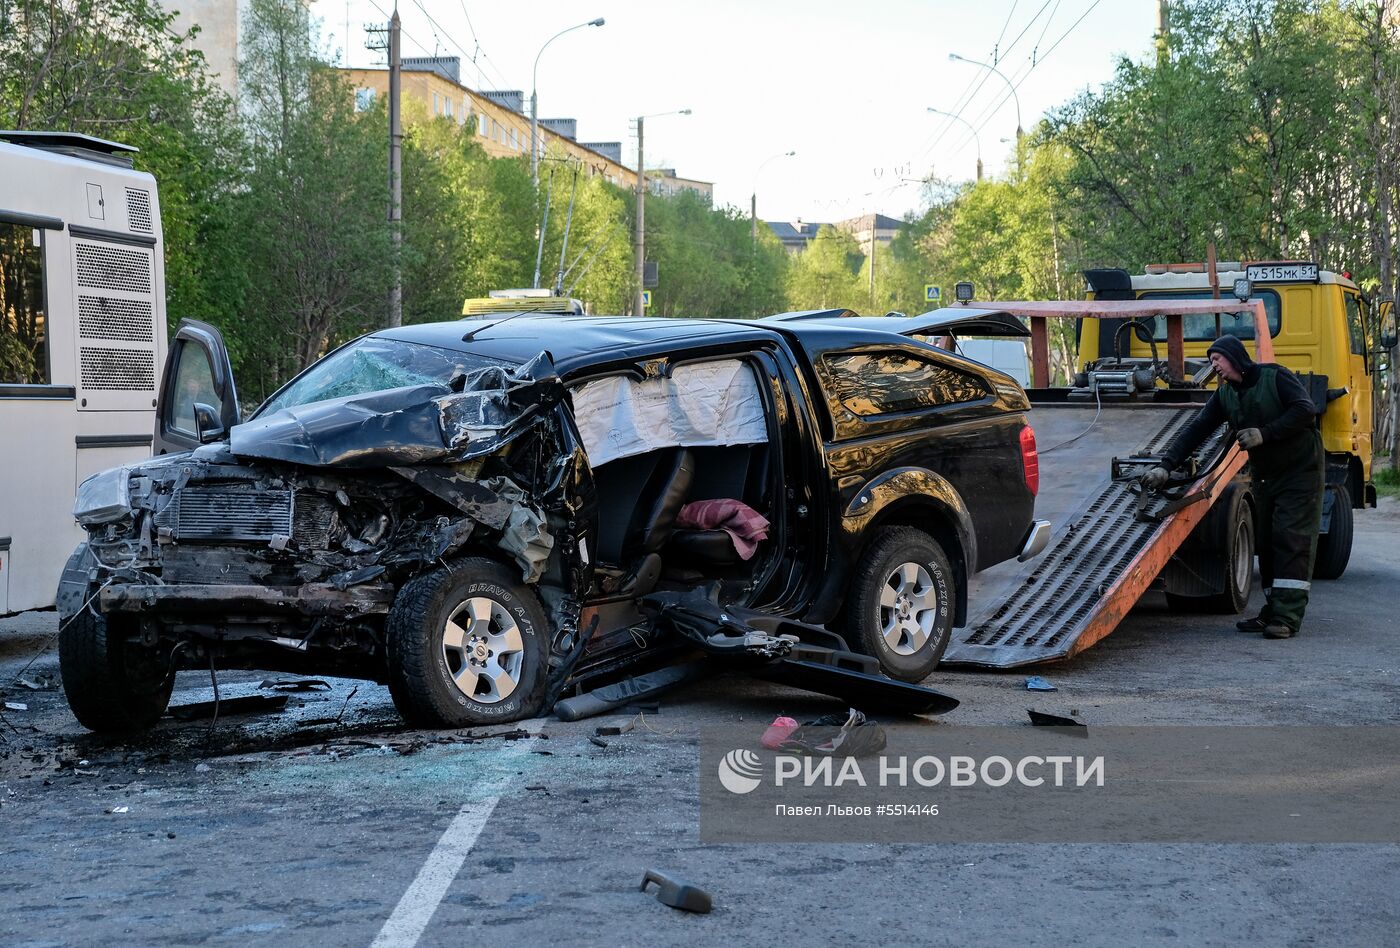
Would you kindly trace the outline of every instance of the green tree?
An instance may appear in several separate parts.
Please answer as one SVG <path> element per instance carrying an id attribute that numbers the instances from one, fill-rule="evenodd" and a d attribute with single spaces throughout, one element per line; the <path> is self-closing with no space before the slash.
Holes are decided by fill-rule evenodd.
<path id="1" fill-rule="evenodd" d="M 649 197 L 647 203 L 647 256 L 658 263 L 659 286 L 654 295 L 653 315 L 696 317 L 749 317 L 780 311 L 786 302 L 781 279 L 788 260 L 780 243 L 768 228 L 760 228 L 760 238 L 755 241 L 749 219 L 732 207 L 715 209 L 703 197 L 687 190 L 671 197 Z"/>
<path id="2" fill-rule="evenodd" d="M 868 291 L 858 276 L 864 257 L 853 235 L 824 224 L 791 265 L 787 279 L 788 303 L 794 309 L 850 308 L 857 310 L 868 308 Z"/>
<path id="3" fill-rule="evenodd" d="M 240 256 L 247 275 L 246 305 L 231 327 L 246 392 L 262 396 L 335 344 L 384 323 L 394 262 L 387 219 L 387 147 L 381 113 L 355 113 L 350 89 L 315 57 L 308 14 L 299 0 L 251 0 L 245 21 L 239 77 L 246 103 L 243 114 L 253 153 L 246 188 L 235 203 Z"/>

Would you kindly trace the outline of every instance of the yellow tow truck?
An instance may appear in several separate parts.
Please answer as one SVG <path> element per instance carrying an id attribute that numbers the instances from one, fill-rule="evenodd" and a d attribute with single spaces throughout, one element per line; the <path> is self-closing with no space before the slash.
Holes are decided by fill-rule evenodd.
<path id="1" fill-rule="evenodd" d="M 1348 564 L 1352 542 L 1353 510 L 1376 506 L 1376 492 L 1371 476 L 1377 333 L 1394 332 L 1393 302 L 1374 303 L 1366 298 L 1349 274 L 1328 271 L 1309 261 L 1221 262 L 1214 273 L 1206 263 L 1148 265 L 1143 274 L 1131 275 L 1123 270 L 1091 270 L 1086 273 L 1095 299 L 1180 300 L 1228 297 L 1235 280 L 1248 280 L 1255 298 L 1264 302 L 1275 361 L 1297 372 L 1321 410 L 1320 428 L 1327 459 L 1327 493 L 1314 575 L 1325 580 L 1340 577 Z M 1248 313 L 1223 312 L 1182 317 L 1180 340 L 1170 339 L 1166 319 L 1150 318 L 1151 338 L 1139 330 L 1126 331 L 1121 321 L 1084 320 L 1080 329 L 1077 389 L 1094 392 L 1099 375 L 1120 362 L 1141 367 L 1160 354 L 1171 360 L 1176 350 L 1182 354 L 1187 378 L 1208 371 L 1207 348 L 1219 334 L 1237 335 L 1249 348 L 1255 331 Z M 1171 384 L 1159 378 L 1152 383 L 1160 388 Z"/>

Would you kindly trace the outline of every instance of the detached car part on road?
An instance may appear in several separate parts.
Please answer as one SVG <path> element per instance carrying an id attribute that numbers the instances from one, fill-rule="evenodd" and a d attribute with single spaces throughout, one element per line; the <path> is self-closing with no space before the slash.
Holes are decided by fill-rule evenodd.
<path id="1" fill-rule="evenodd" d="M 1045 525 L 1032 522 L 1037 460 L 1023 390 L 1005 375 L 916 340 L 921 317 L 845 326 L 800 319 L 775 323 L 529 316 L 482 323 L 442 323 L 382 331 L 342 346 L 294 378 L 242 424 L 224 343 L 214 328 L 186 320 L 170 348 L 158 414 L 155 459 L 102 473 L 82 484 L 74 513 L 89 535 L 68 563 L 59 590 L 61 664 L 68 700 L 81 724 L 100 732 L 147 728 L 163 713 L 178 668 L 258 668 L 386 681 L 406 721 L 427 727 L 517 720 L 546 711 L 558 699 L 701 656 L 835 695 L 878 695 L 876 667 L 900 682 L 919 682 L 936 667 L 955 624 L 966 620 L 966 579 L 974 571 L 1044 546 Z M 695 501 L 717 501 L 739 517 L 707 529 L 680 516 Z M 696 633 L 706 602 L 718 614 L 712 634 Z M 913 688 L 901 685 L 896 703 L 910 710 Z M 927 710 L 952 706 L 927 690 Z"/>

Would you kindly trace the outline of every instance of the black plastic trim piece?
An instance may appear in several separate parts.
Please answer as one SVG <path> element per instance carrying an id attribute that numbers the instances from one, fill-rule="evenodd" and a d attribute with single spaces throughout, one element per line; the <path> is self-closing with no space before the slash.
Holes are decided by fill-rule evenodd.
<path id="1" fill-rule="evenodd" d="M 115 447 L 142 446 L 150 446 L 153 441 L 153 434 L 118 434 L 116 435 L 78 435 L 74 438 L 77 449 Z"/>
<path id="2" fill-rule="evenodd" d="M 0 538 L 0 551 L 7 551 L 11 548 L 12 538 L 5 536 Z"/>
<path id="3" fill-rule="evenodd" d="M 156 237 L 149 235 L 141 235 L 88 227 L 79 225 L 69 224 L 68 231 L 73 237 L 102 240 L 107 242 L 128 244 L 150 248 L 155 246 L 157 242 Z"/>
<path id="4" fill-rule="evenodd" d="M 0 209 L 0 222 L 42 229 L 62 231 L 64 223 L 61 219 L 44 215 L 39 215 Z"/>
<path id="5" fill-rule="evenodd" d="M 0 398 L 35 399 L 62 399 L 71 400 L 76 398 L 76 388 L 72 386 L 45 384 L 0 384 Z"/>

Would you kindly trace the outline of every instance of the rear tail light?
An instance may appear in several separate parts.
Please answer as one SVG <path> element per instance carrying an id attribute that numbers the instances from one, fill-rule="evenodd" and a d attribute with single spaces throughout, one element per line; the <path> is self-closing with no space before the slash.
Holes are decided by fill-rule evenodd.
<path id="1" fill-rule="evenodd" d="M 1038 495 L 1039 477 L 1039 462 L 1035 436 L 1031 425 L 1026 425 L 1021 429 L 1019 437 L 1025 482 L 1032 495 Z"/>

